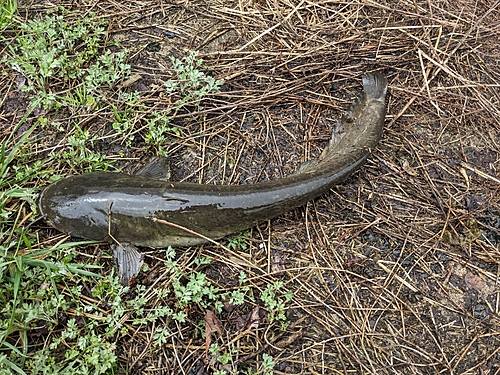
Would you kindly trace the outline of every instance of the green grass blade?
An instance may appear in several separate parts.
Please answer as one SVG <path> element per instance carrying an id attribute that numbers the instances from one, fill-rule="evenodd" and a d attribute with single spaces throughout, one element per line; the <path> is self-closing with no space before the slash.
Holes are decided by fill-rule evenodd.
<path id="1" fill-rule="evenodd" d="M 17 374 L 26 375 L 27 375 L 23 370 L 14 363 L 10 361 L 6 358 L 2 358 L 0 361 L 6 365 L 12 370 L 16 372 Z M 10 348 L 12 349 L 18 349 L 7 343 L 4 343 L 4 345 L 12 347 Z"/>
<path id="2" fill-rule="evenodd" d="M 6 343 L 7 338 L 11 331 L 13 324 L 15 311 L 17 303 L 17 299 L 22 273 L 22 271 L 18 268 L 16 268 L 14 272 L 15 272 L 14 281 L 14 288 L 13 292 L 14 292 L 12 304 L 13 308 L 12 309 L 12 313 L 9 319 L 9 323 L 0 344 L 5 345 Z"/>
<path id="3" fill-rule="evenodd" d="M 11 142 L 20 126 L 23 124 L 28 117 L 39 104 L 41 100 L 36 100 L 38 101 L 33 102 L 30 107 L 26 113 L 16 126 L 14 130 L 10 134 L 6 141 L 2 145 L 2 150 L 0 156 L 0 187 L 4 186 L 4 180 L 6 176 L 8 171 L 8 167 L 10 163 L 13 159 L 18 149 L 22 146 L 33 131 L 37 127 L 37 122 L 27 130 L 14 146 L 9 153 L 10 154 L 5 155 L 6 146 Z"/>

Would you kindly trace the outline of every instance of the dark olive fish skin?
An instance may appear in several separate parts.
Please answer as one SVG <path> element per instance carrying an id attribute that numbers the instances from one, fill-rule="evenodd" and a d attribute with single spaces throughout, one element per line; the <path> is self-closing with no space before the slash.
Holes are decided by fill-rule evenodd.
<path id="1" fill-rule="evenodd" d="M 164 223 L 170 222 L 212 239 L 217 239 L 253 226 L 257 223 L 280 215 L 324 193 L 360 167 L 377 144 L 382 134 L 385 115 L 385 100 L 387 81 L 383 75 L 376 73 L 363 75 L 364 91 L 352 105 L 336 126 L 331 141 L 319 158 L 305 164 L 294 174 L 282 179 L 249 185 L 204 185 L 189 183 L 171 182 L 119 173 L 97 172 L 65 178 L 50 185 L 40 194 L 39 210 L 55 228 L 76 237 L 154 247 L 187 246 L 208 242 L 204 238 Z"/>

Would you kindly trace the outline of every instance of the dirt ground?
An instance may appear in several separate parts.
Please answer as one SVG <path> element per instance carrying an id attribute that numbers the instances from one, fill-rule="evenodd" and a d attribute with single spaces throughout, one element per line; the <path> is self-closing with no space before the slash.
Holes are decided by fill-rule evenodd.
<path id="1" fill-rule="evenodd" d="M 170 56 L 184 56 L 190 50 L 198 50 L 215 78 L 226 81 L 219 92 L 206 101 L 202 113 L 179 113 L 174 122 L 185 136 L 167 144 L 174 180 L 205 183 L 246 184 L 280 178 L 292 172 L 302 162 L 318 155 L 327 143 L 332 127 L 361 89 L 361 75 L 368 71 L 382 71 L 390 81 L 385 132 L 377 149 L 361 169 L 322 197 L 251 230 L 248 250 L 229 253 L 215 245 L 178 249 L 178 253 L 212 256 L 216 262 L 204 269 L 212 281 L 222 288 L 236 287 L 235 276 L 243 269 L 256 287 L 281 279 L 295 295 L 286 312 L 290 325 L 285 331 L 263 321 L 253 332 L 242 333 L 235 321 L 256 307 L 249 301 L 234 311 L 221 313 L 223 343 L 237 343 L 236 368 L 244 374 L 246 364 L 258 361 L 263 350 L 275 357 L 274 374 L 500 374 L 500 42 L 499 1 L 356 0 L 348 1 L 313 0 L 93 1 L 78 2 L 26 3 L 19 6 L 31 16 L 57 4 L 81 14 L 91 11 L 109 20 L 110 37 L 128 49 L 133 72 L 142 76 L 133 86 L 151 107 L 168 105 L 169 98 L 159 89 L 171 73 Z M 204 341 L 194 336 L 194 325 L 173 327 L 177 332 L 164 347 L 152 351 L 147 326 L 117 343 L 121 369 L 130 374 L 212 374 L 206 367 Z M 112 157 L 122 150 L 128 158 L 116 164 L 128 172 L 152 156 L 139 147 L 127 149 L 103 142 L 97 145 Z M 105 130 L 109 113 L 81 113 L 81 122 L 98 135 Z M 161 276 L 161 262 L 149 251 L 145 262 Z M 203 310 L 192 312 L 192 320 L 203 319 Z"/>

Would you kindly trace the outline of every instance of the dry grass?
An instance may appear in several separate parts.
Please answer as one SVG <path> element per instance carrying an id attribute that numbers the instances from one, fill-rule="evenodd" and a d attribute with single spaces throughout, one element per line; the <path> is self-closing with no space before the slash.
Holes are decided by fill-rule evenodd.
<path id="1" fill-rule="evenodd" d="M 201 113 L 179 113 L 176 122 L 185 136 L 169 145 L 175 179 L 207 183 L 241 184 L 279 178 L 291 172 L 301 162 L 317 155 L 325 144 L 333 124 L 360 89 L 359 78 L 364 71 L 383 70 L 390 83 L 386 132 L 379 146 L 363 169 L 326 195 L 297 210 L 253 229 L 248 253 L 230 253 L 214 245 L 193 249 L 180 256 L 187 266 L 194 254 L 211 255 L 217 262 L 206 271 L 219 287 L 231 289 L 239 269 L 246 271 L 253 287 L 262 289 L 266 283 L 280 278 L 295 295 L 287 313 L 291 325 L 285 333 L 264 321 L 253 331 L 239 331 L 233 321 L 256 306 L 249 301 L 243 308 L 220 316 L 223 327 L 220 345 L 236 344 L 235 367 L 258 362 L 264 349 L 277 360 L 276 374 L 500 374 L 499 266 L 500 262 L 500 44 L 499 1 L 361 0 L 343 1 L 292 0 L 188 1 L 107 1 L 73 3 L 75 13 L 92 11 L 110 20 L 111 36 L 130 49 L 132 69 L 143 77 L 133 88 L 140 90 L 145 102 L 152 107 L 166 107 L 171 99 L 161 94 L 161 85 L 170 75 L 169 55 L 183 56 L 189 50 L 199 50 L 215 76 L 226 81 L 221 93 L 213 96 Z M 123 369 L 134 374 L 207 374 L 204 341 L 194 336 L 193 328 L 203 311 L 192 311 L 193 326 L 175 326 L 169 344 L 155 350 L 150 347 L 152 327 L 142 327 L 119 344 Z M 110 111 L 105 109 L 97 113 L 70 114 L 63 122 L 78 116 L 80 122 L 101 135 Z M 154 286 L 170 284 L 154 251 L 146 258 L 159 277 Z M 129 149 L 124 167 L 147 159 L 142 149 Z M 145 47 L 152 42 L 160 42 L 160 52 L 149 52 Z M 29 14 L 45 10 L 31 4 Z M 275 261 L 285 266 L 285 272 L 276 271 Z"/>

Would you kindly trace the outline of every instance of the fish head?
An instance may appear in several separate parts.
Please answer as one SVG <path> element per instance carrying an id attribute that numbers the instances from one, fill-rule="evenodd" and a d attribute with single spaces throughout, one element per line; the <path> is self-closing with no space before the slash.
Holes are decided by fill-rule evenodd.
<path id="1" fill-rule="evenodd" d="M 41 214 L 53 227 L 60 231 L 76 237 L 97 240 L 106 240 L 108 236 L 108 212 L 105 205 L 96 206 L 95 201 L 89 202 L 88 190 L 84 193 L 82 189 L 82 185 L 78 183 L 78 176 L 73 176 L 55 182 L 51 184 L 43 190 L 38 199 L 38 207 Z"/>

